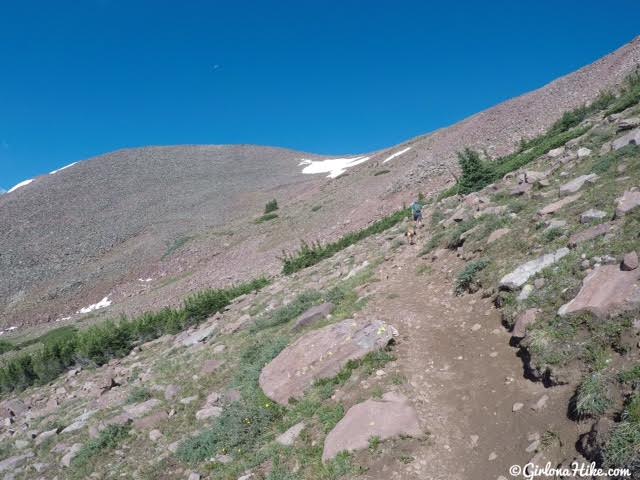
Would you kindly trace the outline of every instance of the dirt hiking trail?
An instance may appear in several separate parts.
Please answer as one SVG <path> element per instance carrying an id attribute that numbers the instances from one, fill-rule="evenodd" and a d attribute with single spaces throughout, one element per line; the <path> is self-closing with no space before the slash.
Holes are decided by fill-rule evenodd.
<path id="1" fill-rule="evenodd" d="M 452 253 L 434 262 L 416 258 L 419 246 L 405 245 L 380 266 L 377 276 L 381 279 L 374 287 L 377 292 L 363 313 L 389 321 L 396 325 L 401 335 L 395 349 L 399 371 L 407 380 L 408 396 L 414 403 L 429 438 L 414 449 L 415 461 L 411 462 L 401 471 L 391 471 L 385 463 L 370 468 L 365 478 L 374 479 L 400 478 L 404 479 L 461 480 L 510 478 L 509 467 L 514 464 L 525 465 L 535 454 L 536 449 L 557 448 L 562 456 L 572 458 L 578 426 L 566 417 L 565 410 L 572 391 L 562 387 L 547 389 L 540 383 L 534 383 L 524 378 L 521 360 L 516 355 L 517 349 L 509 346 L 510 335 L 501 324 L 499 312 L 493 306 L 490 298 L 481 298 L 480 294 L 456 296 L 453 291 L 454 277 L 464 264 Z M 428 274 L 419 274 L 416 267 L 429 263 Z M 514 412 L 514 404 L 523 404 L 520 409 Z M 533 408 L 540 400 L 540 408 Z"/>

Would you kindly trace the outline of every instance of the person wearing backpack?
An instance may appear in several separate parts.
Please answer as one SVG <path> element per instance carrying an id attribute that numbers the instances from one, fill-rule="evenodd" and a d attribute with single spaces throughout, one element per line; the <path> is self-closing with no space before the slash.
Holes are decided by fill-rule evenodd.
<path id="1" fill-rule="evenodd" d="M 410 206 L 413 217 L 413 219 L 415 223 L 415 227 L 417 228 L 422 226 L 422 209 L 423 205 L 421 204 L 419 200 L 415 200 Z"/>

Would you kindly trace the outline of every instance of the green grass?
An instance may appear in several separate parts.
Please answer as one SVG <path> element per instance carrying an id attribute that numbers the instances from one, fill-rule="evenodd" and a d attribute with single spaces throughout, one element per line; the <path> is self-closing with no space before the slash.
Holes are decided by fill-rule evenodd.
<path id="1" fill-rule="evenodd" d="M 623 90 L 620 96 L 612 102 L 613 104 L 607 109 L 605 114 L 608 115 L 621 112 L 634 105 L 640 102 L 640 73 L 636 68 L 636 72 L 627 77 Z"/>
<path id="2" fill-rule="evenodd" d="M 300 246 L 299 250 L 291 254 L 284 252 L 282 260 L 283 264 L 283 273 L 288 275 L 318 263 L 323 260 L 332 256 L 338 252 L 372 235 L 380 233 L 397 224 L 408 216 L 408 209 L 402 209 L 378 221 L 366 228 L 346 235 L 342 237 L 337 241 L 323 245 L 318 242 L 311 244 L 304 242 Z"/>
<path id="3" fill-rule="evenodd" d="M 185 236 L 177 238 L 172 244 L 170 244 L 167 248 L 161 259 L 164 259 L 170 256 L 175 252 L 183 247 L 187 243 L 195 237 L 192 236 Z"/>
<path id="4" fill-rule="evenodd" d="M 86 468 L 93 458 L 99 455 L 103 455 L 108 451 L 115 449 L 129 434 L 130 426 L 110 425 L 104 429 L 96 439 L 89 440 L 82 448 L 73 460 L 71 465 L 74 470 L 79 469 Z"/>
<path id="5" fill-rule="evenodd" d="M 146 313 L 132 320 L 122 317 L 118 322 L 108 321 L 102 324 L 92 326 L 85 330 L 76 332 L 65 330 L 63 334 L 58 331 L 49 336 L 41 348 L 36 350 L 22 353 L 6 361 L 0 369 L 0 393 L 20 390 L 32 385 L 46 383 L 54 379 L 69 367 L 77 363 L 93 365 L 101 365 L 113 358 L 121 357 L 128 354 L 137 342 L 151 340 L 167 333 L 174 334 L 189 327 L 200 323 L 211 315 L 222 310 L 236 297 L 262 288 L 270 282 L 266 278 L 262 278 L 229 288 L 202 291 L 186 299 L 182 307 L 178 309 L 166 308 L 158 312 Z"/>
<path id="6" fill-rule="evenodd" d="M 288 304 L 273 311 L 263 315 L 257 319 L 251 330 L 254 332 L 286 323 L 297 317 L 311 307 L 316 304 L 322 299 L 322 295 L 318 292 L 313 290 L 308 290 L 300 294 L 292 301 Z"/>
<path id="7" fill-rule="evenodd" d="M 8 341 L 4 340 L 0 340 L 0 355 L 10 351 L 16 350 L 17 348 L 14 344 Z"/>
<path id="8" fill-rule="evenodd" d="M 489 262 L 483 258 L 479 260 L 468 263 L 462 271 L 457 275 L 455 283 L 455 291 L 456 295 L 461 295 L 468 291 L 472 286 L 472 285 L 477 283 L 477 274 L 488 266 Z"/>
<path id="9" fill-rule="evenodd" d="M 131 391 L 127 399 L 128 404 L 140 403 L 150 399 L 152 396 L 150 391 L 144 387 L 136 386 Z"/>
<path id="10" fill-rule="evenodd" d="M 632 474 L 632 478 L 638 478 L 636 475 L 640 474 L 640 423 L 632 421 L 621 421 L 614 429 L 604 449 L 604 466 L 607 468 L 629 468 Z"/>
<path id="11" fill-rule="evenodd" d="M 575 401 L 575 412 L 578 417 L 597 417 L 605 413 L 611 404 L 608 392 L 608 387 L 605 376 L 599 373 L 592 373 L 582 382 L 578 388 Z"/>
<path id="12" fill-rule="evenodd" d="M 268 213 L 263 215 L 256 220 L 256 223 L 262 223 L 278 218 L 278 214 L 271 212 L 273 213 Z"/>

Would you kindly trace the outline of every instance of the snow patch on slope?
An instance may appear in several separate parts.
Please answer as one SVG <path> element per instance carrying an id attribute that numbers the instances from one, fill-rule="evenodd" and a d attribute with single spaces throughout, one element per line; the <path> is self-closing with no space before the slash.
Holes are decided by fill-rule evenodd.
<path id="1" fill-rule="evenodd" d="M 27 179 L 29 180 L 25 180 L 19 183 L 7 191 L 7 193 L 10 193 L 20 188 L 33 182 L 33 179 Z"/>
<path id="2" fill-rule="evenodd" d="M 105 308 L 111 305 L 113 303 L 109 300 L 109 296 L 105 297 L 99 302 L 95 304 L 82 308 L 78 311 L 78 313 L 83 314 L 89 313 L 96 310 L 100 309 Z"/>
<path id="3" fill-rule="evenodd" d="M 79 162 L 74 162 L 70 164 L 69 164 L 58 169 L 50 172 L 51 176 L 52 175 L 68 168 L 78 163 Z"/>
<path id="4" fill-rule="evenodd" d="M 386 163 L 394 158 L 395 158 L 405 153 L 411 149 L 411 147 L 408 147 L 404 149 L 394 153 L 388 157 L 382 162 L 383 164 Z"/>
<path id="5" fill-rule="evenodd" d="M 327 178 L 335 178 L 344 173 L 349 168 L 365 162 L 371 157 L 367 156 L 358 156 L 360 157 L 342 158 L 328 159 L 316 161 L 308 159 L 301 159 L 299 166 L 305 165 L 302 171 L 303 174 L 307 174 L 328 173 Z"/>

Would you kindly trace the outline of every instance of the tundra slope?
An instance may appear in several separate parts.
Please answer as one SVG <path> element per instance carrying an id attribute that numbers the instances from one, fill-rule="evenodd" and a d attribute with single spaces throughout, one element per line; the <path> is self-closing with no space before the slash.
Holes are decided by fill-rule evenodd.
<path id="1" fill-rule="evenodd" d="M 467 146 L 484 149 L 491 157 L 512 151 L 523 138 L 531 138 L 546 129 L 565 111 L 595 98 L 599 91 L 616 86 L 640 61 L 640 37 L 599 61 L 531 93 L 506 102 L 455 125 L 382 152 L 373 153 L 368 160 L 348 170 L 346 175 L 327 181 L 323 175 L 303 175 L 299 160 L 322 157 L 285 150 L 250 146 L 188 146 L 129 149 L 91 159 L 51 175 L 37 178 L 33 183 L 0 198 L 0 327 L 30 325 L 61 319 L 108 296 L 112 302 L 112 313 L 135 313 L 160 306 L 176 304 L 187 294 L 207 286 L 220 286 L 261 273 L 277 272 L 281 250 L 294 248 L 300 239 L 327 241 L 361 227 L 399 206 L 417 191 L 433 192 L 452 182 L 456 152 Z M 254 223 L 266 201 L 277 197 L 282 207 L 277 220 L 261 224 Z M 392 154 L 405 152 L 383 164 Z"/>

